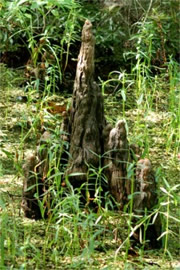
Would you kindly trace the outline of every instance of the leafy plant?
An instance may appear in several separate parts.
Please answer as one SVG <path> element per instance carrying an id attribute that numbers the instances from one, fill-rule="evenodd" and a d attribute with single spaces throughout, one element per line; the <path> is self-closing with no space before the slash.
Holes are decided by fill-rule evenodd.
<path id="1" fill-rule="evenodd" d="M 14 93 L 10 87 L 14 86 L 15 72 L 1 64 L 1 86 L 2 95 L 8 105 L 6 109 L 2 105 L 2 121 L 6 125 L 10 118 L 14 119 L 16 106 L 21 125 L 21 133 L 13 133 L 9 139 L 10 129 L 6 135 L 0 134 L 3 154 L 14 164 L 17 174 L 6 181 L 6 172 L 11 175 L 11 168 L 5 169 L 6 160 L 3 155 L 3 165 L 0 164 L 1 187 L 0 202 L 0 269 L 62 269 L 99 269 L 110 268 L 115 269 L 154 268 L 158 257 L 158 263 L 167 269 L 168 262 L 176 257 L 179 219 L 178 212 L 179 200 L 178 196 L 179 188 L 178 180 L 179 122 L 180 109 L 179 102 L 179 65 L 176 58 L 177 50 L 177 1 L 168 1 L 163 0 L 154 2 L 148 13 L 149 1 L 122 1 L 122 6 L 118 3 L 112 6 L 112 1 L 104 1 L 104 5 L 97 5 L 99 1 L 81 1 L 81 15 L 92 19 L 95 26 L 97 38 L 97 62 L 99 71 L 102 63 L 107 63 L 109 69 L 114 71 L 110 72 L 108 80 L 106 80 L 107 73 L 103 69 L 100 80 L 106 104 L 107 119 L 114 123 L 119 117 L 127 119 L 129 130 L 129 140 L 145 149 L 141 157 L 149 156 L 155 168 L 159 167 L 156 171 L 156 177 L 160 188 L 158 205 L 153 212 L 144 212 L 135 225 L 133 222 L 134 164 L 128 164 L 128 176 L 132 183 L 128 207 L 128 214 L 117 211 L 118 207 L 108 191 L 102 199 L 102 184 L 108 185 L 104 175 L 105 168 L 101 166 L 101 156 L 98 169 L 89 166 L 88 177 L 89 183 L 74 190 L 69 182 L 68 176 L 64 175 L 65 168 L 62 157 L 62 149 L 68 157 L 68 144 L 60 139 L 60 124 L 62 120 L 62 115 L 51 115 L 48 111 L 48 103 L 51 90 L 55 91 L 56 83 L 59 78 L 63 79 L 63 73 L 68 63 L 69 56 L 73 53 L 71 45 L 78 40 L 79 18 L 79 2 L 70 0 L 20 1 L 2 1 L 1 9 L 2 51 L 9 50 L 13 52 L 20 48 L 27 47 L 32 61 L 29 65 L 36 71 L 42 61 L 46 67 L 44 90 L 40 100 L 35 90 L 28 92 L 27 104 L 23 103 L 26 109 L 26 113 L 19 110 L 21 103 L 11 103 L 14 98 Z M 36 194 L 43 215 L 44 211 L 48 209 L 48 218 L 40 221 L 28 220 L 21 213 L 20 206 L 22 183 L 22 159 L 27 149 L 33 150 L 43 128 L 52 132 L 52 139 L 48 142 L 48 163 L 49 169 L 46 176 L 50 187 L 46 192 L 44 202 Z M 150 223 L 155 221 L 160 213 L 164 226 L 159 240 L 163 239 L 163 249 L 158 251 L 157 258 L 155 250 L 145 250 L 146 238 L 146 230 Z M 88 204 L 82 207 L 82 188 L 86 191 L 86 199 L 90 201 L 91 181 L 96 185 L 95 201 L 98 206 L 97 211 L 92 211 Z M 141 235 L 142 245 L 139 249 L 130 249 L 131 237 L 141 226 L 144 230 Z M 34 79 L 28 84 L 32 88 L 40 88 L 41 82 L 34 72 Z M 122 54 L 125 48 L 130 51 L 126 56 L 133 59 L 124 64 Z M 156 59 L 158 48 L 165 53 L 166 59 L 160 56 Z M 128 21 L 123 20 L 124 10 L 129 14 Z M 130 251 L 136 253 L 136 261 L 129 255 Z M 128 42 L 124 41 L 131 36 L 133 31 L 133 38 Z M 47 51 L 45 62 L 40 60 Z M 13 142 L 13 150 L 8 148 Z M 131 28 L 132 23 L 139 21 L 135 25 Z M 41 151 L 47 146 L 42 144 Z M 164 254 L 164 263 L 160 260 Z M 150 262 L 151 257 L 154 265 Z"/>
<path id="2" fill-rule="evenodd" d="M 73 0 L 68 0 L 64 1 L 58 0 L 33 1 L 25 0 L 24 1 L 17 0 L 13 1 L 7 1 L 2 4 L 0 16 L 1 20 L 1 50 L 5 52 L 12 51 L 16 51 L 21 48 L 25 48 L 28 50 L 29 60 L 27 68 L 29 73 L 34 76 L 36 88 L 39 88 L 39 80 L 44 79 L 46 80 L 47 84 L 51 84 L 51 88 L 55 89 L 58 80 L 62 81 L 62 77 L 67 65 L 70 52 L 70 47 L 73 42 L 78 39 L 77 33 L 78 27 L 77 21 L 79 12 L 78 11 L 80 5 Z"/>

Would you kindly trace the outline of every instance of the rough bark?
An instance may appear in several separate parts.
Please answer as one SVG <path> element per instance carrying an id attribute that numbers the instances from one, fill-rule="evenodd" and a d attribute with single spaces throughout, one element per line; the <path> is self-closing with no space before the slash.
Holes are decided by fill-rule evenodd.
<path id="1" fill-rule="evenodd" d="M 86 20 L 82 32 L 82 43 L 79 55 L 74 86 L 70 119 L 70 154 L 71 158 L 68 165 L 68 174 L 79 173 L 82 175 L 71 177 L 71 183 L 87 181 L 86 174 L 89 166 L 98 167 L 99 163 L 99 157 L 97 157 L 103 153 L 103 147 L 102 134 L 104 123 L 105 125 L 103 98 L 100 90 L 98 86 L 94 81 L 93 77 L 94 71 L 94 51 L 95 41 L 92 32 L 92 25 L 90 21 Z"/>
<path id="2" fill-rule="evenodd" d="M 142 159 L 137 162 L 136 173 L 135 183 L 134 188 L 135 193 L 134 197 L 133 210 L 136 215 L 139 215 L 144 216 L 146 210 L 146 215 L 150 215 L 154 209 L 158 202 L 157 187 L 154 174 L 151 163 L 149 159 L 145 158 L 146 159 Z M 146 231 L 146 240 L 150 241 L 151 246 L 154 248 L 160 247 L 161 245 L 161 240 L 157 242 L 157 238 L 161 235 L 162 224 L 159 216 L 158 214 L 153 222 L 153 220 L 154 216 L 149 219 L 149 223 L 148 227 Z M 140 239 L 140 230 L 144 232 L 144 228 L 143 225 L 134 235 L 137 241 Z M 136 219 L 133 221 L 137 221 Z"/>
<path id="3" fill-rule="evenodd" d="M 42 212 L 40 211 L 39 202 L 44 202 L 44 218 L 49 213 L 47 208 L 48 202 L 48 196 L 46 193 L 46 200 L 44 195 L 48 190 L 49 186 L 48 179 L 47 175 L 49 170 L 49 166 L 48 149 L 51 137 L 51 134 L 46 130 L 42 135 L 40 139 L 39 144 L 35 153 L 28 158 L 23 168 L 24 174 L 23 189 L 22 204 L 21 204 L 24 211 L 26 217 L 36 219 L 42 218 Z"/>
<path id="4" fill-rule="evenodd" d="M 135 189 L 134 204 L 134 210 L 138 213 L 140 214 L 145 208 L 150 209 L 155 205 L 157 204 L 157 189 L 154 174 L 153 172 L 151 163 L 149 159 L 145 158 L 138 161 L 136 171 Z"/>
<path id="5" fill-rule="evenodd" d="M 38 186 L 38 175 L 36 170 L 38 163 L 38 159 L 35 154 L 28 158 L 24 166 L 23 167 L 24 173 L 23 190 L 22 201 L 21 205 L 24 211 L 26 217 L 31 218 L 37 219 L 41 218 L 40 208 L 39 207 L 37 198 L 35 198 L 35 194 L 39 194 L 42 195 L 42 186 Z"/>
<path id="6" fill-rule="evenodd" d="M 120 208 L 123 208 L 124 205 L 127 200 L 127 195 L 129 194 L 130 190 L 130 182 L 127 178 L 127 167 L 129 159 L 129 144 L 127 139 L 127 135 L 125 126 L 125 122 L 123 120 L 119 120 L 116 125 L 110 132 L 108 145 L 111 162 L 109 167 L 110 175 L 109 182 L 110 190 L 112 194 L 116 200 L 120 205 Z"/>

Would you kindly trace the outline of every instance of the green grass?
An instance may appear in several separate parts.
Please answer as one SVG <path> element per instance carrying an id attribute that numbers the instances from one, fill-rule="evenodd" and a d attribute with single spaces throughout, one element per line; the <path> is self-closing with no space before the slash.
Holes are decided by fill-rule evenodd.
<path id="1" fill-rule="evenodd" d="M 39 78 L 34 79 L 23 89 L 17 86 L 26 79 L 22 75 L 24 71 L 9 69 L 4 65 L 0 63 L 0 270 L 63 269 L 100 269 L 105 270 L 128 269 L 179 269 L 179 229 L 180 217 L 179 213 L 180 137 L 180 80 L 179 65 L 170 54 L 177 52 L 178 45 L 177 38 L 178 13 L 176 9 L 177 1 L 150 1 L 146 7 L 141 5 L 140 1 L 132 1 L 132 5 L 119 7 L 115 5 L 99 9 L 94 14 L 90 7 L 81 10 L 77 1 L 44 1 L 40 4 L 35 1 L 30 1 L 29 5 L 23 4 L 18 0 L 13 3 L 9 1 L 3 3 L 1 11 L 3 35 L 2 50 L 16 50 L 19 40 L 23 39 L 31 56 L 32 64 L 32 69 L 39 67 L 38 59 L 42 57 L 45 51 L 49 53 L 54 57 L 54 61 L 46 59 L 46 73 L 43 93 L 39 96 L 38 89 L 42 88 Z M 147 213 L 141 217 L 136 225 L 132 225 L 133 212 L 132 214 L 133 196 L 130 197 L 129 210 L 122 212 L 115 210 L 110 194 L 106 192 L 105 205 L 101 204 L 101 188 L 99 184 L 104 178 L 104 168 L 89 168 L 88 174 L 90 179 L 96 183 L 96 191 L 97 211 L 92 211 L 88 204 L 84 207 L 81 202 L 81 190 L 74 190 L 66 179 L 67 189 L 63 185 L 64 166 L 60 162 L 61 149 L 67 145 L 60 142 L 58 135 L 62 119 L 62 115 L 51 115 L 48 111 L 47 101 L 54 99 L 62 102 L 69 103 L 60 90 L 61 95 L 55 95 L 57 82 L 62 82 L 64 78 L 64 73 L 71 55 L 71 46 L 80 37 L 79 30 L 83 14 L 89 16 L 96 25 L 97 46 L 112 53 L 111 57 L 113 63 L 122 62 L 126 35 L 132 38 L 127 42 L 131 45 L 126 48 L 126 58 L 132 59 L 130 71 L 120 70 L 112 71 L 105 82 L 99 77 L 105 104 L 105 112 L 107 120 L 114 125 L 120 119 L 125 119 L 128 129 L 128 138 L 130 143 L 135 143 L 143 149 L 143 157 L 149 158 L 152 162 L 158 185 L 159 204 L 152 214 Z M 48 219 L 37 221 L 25 218 L 21 206 L 23 183 L 23 173 L 22 166 L 29 155 L 33 153 L 36 148 L 43 127 L 53 132 L 53 138 L 49 143 L 49 158 L 50 168 L 48 173 L 51 186 L 45 197 L 48 203 L 48 195 L 52 198 L 51 205 L 46 205 L 49 211 Z M 154 215 L 154 220 L 158 212 L 161 216 L 163 224 L 163 247 L 159 250 L 145 249 L 146 235 L 142 235 L 142 245 L 132 249 L 130 243 L 130 235 L 141 225 L 147 228 L 150 215 Z M 98 58 L 96 64 L 100 66 L 103 58 L 107 64 L 109 58 L 103 55 Z M 133 167 L 131 163 L 128 172 L 133 183 Z M 20 95 L 27 95 L 27 103 L 18 99 Z M 128 8 L 128 19 L 121 11 Z M 44 211 L 44 202 L 39 202 L 40 208 Z M 132 22 L 142 17 L 141 21 L 137 22 L 132 26 Z M 131 10 L 133 14 L 134 18 L 130 16 Z"/>
<path id="2" fill-rule="evenodd" d="M 127 122 L 129 131 L 129 141 L 137 144 L 144 149 L 144 156 L 149 157 L 152 161 L 159 187 L 159 207 L 156 211 L 161 213 L 164 225 L 163 233 L 164 244 L 162 250 L 147 250 L 142 247 L 137 249 L 135 255 L 129 255 L 129 236 L 132 232 L 131 223 L 132 213 L 121 213 L 114 210 L 108 195 L 104 208 L 99 203 L 99 209 L 97 213 L 88 208 L 82 207 L 79 192 L 75 193 L 71 186 L 64 193 L 61 186 L 61 174 L 58 169 L 58 161 L 54 162 L 58 153 L 58 141 L 55 136 L 50 148 L 51 158 L 51 166 L 56 167 L 56 176 L 52 188 L 54 199 L 51 208 L 51 214 L 47 220 L 36 221 L 25 218 L 20 206 L 22 186 L 22 167 L 23 161 L 35 148 L 39 130 L 42 124 L 51 129 L 59 129 L 61 118 L 49 114 L 42 104 L 33 102 L 32 93 L 31 98 L 27 103 L 17 102 L 16 96 L 24 94 L 22 90 L 10 86 L 0 91 L 1 101 L 6 97 L 6 103 L 0 102 L 1 131 L 0 138 L 1 147 L 0 156 L 1 163 L 0 170 L 0 254 L 1 260 L 0 269 L 116 269 L 165 269 L 170 269 L 178 267 L 178 257 L 179 215 L 178 211 L 179 201 L 178 195 L 179 185 L 179 160 L 178 156 L 179 146 L 179 116 L 178 101 L 179 95 L 178 91 L 179 83 L 178 73 L 171 72 L 168 81 L 161 76 L 150 78 L 146 81 L 146 85 L 139 83 L 139 77 L 133 79 L 132 75 L 125 74 L 123 84 L 123 96 L 121 91 L 117 92 L 112 95 L 107 95 L 105 90 L 105 104 L 106 116 L 110 122 L 115 123 L 118 119 L 125 118 Z M 101 167 L 98 171 L 90 170 L 90 176 L 98 181 L 99 177 L 103 172 Z M 145 225 L 145 217 L 140 221 Z M 135 85 L 142 86 L 137 89 Z M 129 87 L 129 81 L 133 82 Z"/>

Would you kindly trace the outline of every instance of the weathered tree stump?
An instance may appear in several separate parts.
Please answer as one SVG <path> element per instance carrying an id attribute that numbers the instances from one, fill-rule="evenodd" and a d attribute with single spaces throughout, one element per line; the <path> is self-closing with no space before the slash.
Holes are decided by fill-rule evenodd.
<path id="1" fill-rule="evenodd" d="M 137 162 L 134 190 L 134 202 L 133 209 L 134 213 L 142 215 L 147 211 L 152 211 L 157 202 L 156 183 L 152 171 L 151 162 L 147 159 L 137 161 L 140 157 L 139 148 L 128 143 L 125 121 L 119 120 L 114 129 L 106 120 L 104 114 L 104 103 L 101 91 L 95 82 L 93 77 L 94 71 L 94 52 L 95 40 L 92 33 L 92 25 L 90 21 L 86 20 L 82 32 L 82 42 L 78 60 L 72 100 L 72 106 L 68 112 L 63 112 L 63 120 L 61 128 L 60 140 L 68 143 L 69 147 L 69 153 L 64 160 L 67 166 L 64 172 L 64 177 L 69 179 L 70 184 L 75 188 L 85 185 L 87 190 L 90 183 L 91 187 L 90 194 L 92 200 L 95 196 L 97 185 L 94 179 L 89 180 L 88 176 L 88 172 L 91 167 L 94 170 L 100 166 L 105 168 L 103 173 L 106 175 L 109 185 L 109 191 L 117 202 L 119 209 L 122 209 L 129 200 L 128 196 L 131 194 L 131 182 L 127 175 L 128 164 Z M 39 213 L 37 207 L 37 200 L 33 202 L 36 188 L 28 189 L 36 183 L 42 198 L 44 193 L 48 190 L 48 173 L 49 169 L 48 146 L 49 134 L 45 132 L 40 141 L 40 146 L 37 152 L 37 157 L 35 156 L 28 161 L 25 167 L 25 178 L 23 196 L 24 207 L 26 216 L 31 217 L 39 217 Z M 156 218 L 156 221 L 148 232 L 150 241 L 160 235 L 161 225 L 160 220 Z M 45 143 L 46 147 L 41 150 L 41 143 Z M 150 236 L 153 231 L 153 237 Z M 34 172 L 38 175 L 35 177 Z"/>
<path id="2" fill-rule="evenodd" d="M 157 192 L 156 194 L 157 189 L 154 174 L 151 163 L 149 159 L 145 158 L 146 159 L 140 159 L 137 163 L 136 173 L 135 186 L 134 206 L 134 211 L 135 211 L 140 214 L 145 208 L 150 209 L 155 205 L 157 204 Z"/>
<path id="3" fill-rule="evenodd" d="M 127 197 L 130 193 L 130 182 L 127 178 L 127 167 L 129 160 L 129 156 L 130 152 L 129 145 L 127 138 L 127 135 L 125 126 L 125 122 L 121 120 L 119 120 L 116 125 L 116 127 L 111 130 L 109 136 L 108 149 L 109 147 L 109 153 L 111 161 L 109 168 L 110 173 L 109 184 L 111 193 L 120 205 L 121 210 L 127 201 Z"/>
<path id="4" fill-rule="evenodd" d="M 24 166 L 23 165 L 24 175 L 23 188 L 22 201 L 21 205 L 24 211 L 26 217 L 35 219 L 39 219 L 42 218 L 37 198 L 35 198 L 35 194 L 38 193 L 41 197 L 43 193 L 42 186 L 38 184 L 39 180 L 38 179 L 38 175 L 36 169 L 37 164 L 38 166 L 38 159 L 35 155 L 31 155 L 27 160 Z"/>
<path id="5" fill-rule="evenodd" d="M 82 32 L 82 43 L 78 59 L 76 75 L 74 86 L 70 119 L 70 154 L 71 158 L 68 165 L 68 174 L 80 173 L 81 175 L 71 177 L 70 181 L 75 184 L 77 181 L 82 183 L 87 180 L 86 176 L 88 165 L 93 166 L 97 168 L 99 165 L 99 155 L 102 155 L 103 151 L 103 147 L 102 132 L 105 125 L 103 97 L 98 86 L 94 81 L 93 77 L 94 73 L 94 49 L 95 43 L 92 31 L 92 25 L 90 21 L 86 20 Z"/>
<path id="6" fill-rule="evenodd" d="M 151 217 L 145 221 L 149 223 L 146 229 L 146 240 L 150 242 L 150 244 L 153 248 L 157 248 L 161 246 L 162 242 L 156 240 L 161 234 L 162 225 L 161 224 L 161 220 L 159 214 L 155 215 L 151 216 L 151 214 L 158 202 L 157 191 L 157 185 L 151 163 L 149 159 L 145 158 L 146 159 L 141 159 L 137 162 L 135 182 L 134 189 L 134 193 L 133 210 L 136 215 L 142 216 L 149 216 Z M 134 235 L 135 239 L 141 242 L 141 238 L 144 233 L 145 226 L 141 226 L 138 230 Z M 137 218 L 135 218 L 133 222 L 137 222 Z M 155 220 L 154 217 L 155 216 Z"/>
<path id="7" fill-rule="evenodd" d="M 40 219 L 43 217 L 47 217 L 48 213 L 48 198 L 47 200 L 48 194 L 48 190 L 50 185 L 48 180 L 49 164 L 48 149 L 51 138 L 51 134 L 46 130 L 42 135 L 40 139 L 39 144 L 34 154 L 28 157 L 27 161 L 23 167 L 24 173 L 23 189 L 22 204 L 21 204 L 27 218 Z M 43 202 L 44 200 L 43 211 L 41 210 L 39 204 Z M 46 193 L 46 200 L 43 199 Z M 43 212 L 43 216 L 42 213 Z"/>

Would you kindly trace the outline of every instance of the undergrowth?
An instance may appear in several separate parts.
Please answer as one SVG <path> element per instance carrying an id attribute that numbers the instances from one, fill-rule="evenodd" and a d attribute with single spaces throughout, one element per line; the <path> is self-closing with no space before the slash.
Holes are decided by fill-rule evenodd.
<path id="1" fill-rule="evenodd" d="M 178 269 L 178 262 L 179 248 L 178 244 L 179 230 L 179 170 L 180 154 L 179 150 L 180 128 L 180 103 L 179 94 L 180 80 L 179 65 L 171 55 L 162 54 L 162 66 L 157 73 L 154 63 L 154 53 L 156 49 L 157 39 L 153 40 L 157 33 L 157 24 L 153 26 L 158 16 L 155 10 L 151 17 L 147 16 L 138 26 L 138 33 L 131 38 L 136 45 L 134 51 L 124 57 L 132 57 L 132 67 L 130 72 L 125 70 L 117 70 L 110 73 L 107 80 L 99 79 L 105 101 L 105 110 L 108 121 L 114 124 L 118 119 L 125 119 L 127 123 L 129 141 L 138 145 L 143 149 L 142 157 L 147 157 L 152 161 L 159 189 L 159 202 L 154 212 L 140 217 L 136 225 L 132 226 L 132 208 L 125 212 L 118 212 L 108 191 L 104 199 L 105 203 L 101 204 L 101 188 L 97 189 L 96 197 L 98 208 L 94 212 L 87 204 L 85 208 L 81 203 L 81 189 L 74 190 L 66 178 L 66 184 L 69 188 L 64 188 L 63 175 L 64 168 L 60 161 L 60 155 L 62 147 L 66 147 L 65 142 L 59 140 L 60 125 L 62 121 L 62 115 L 49 113 L 48 101 L 53 99 L 61 105 L 69 103 L 69 97 L 53 93 L 51 86 L 55 83 L 53 75 L 48 77 L 48 85 L 45 83 L 43 92 L 39 94 L 39 87 L 36 77 L 28 87 L 28 91 L 17 87 L 22 77 L 21 73 L 1 65 L 1 84 L 0 121 L 1 125 L 0 136 L 0 247 L 0 269 L 120 269 Z M 50 214 L 47 219 L 36 221 L 25 218 L 21 208 L 21 200 L 23 172 L 22 166 L 28 155 L 34 151 L 43 128 L 52 132 L 53 139 L 49 143 L 49 180 L 52 184 L 50 189 L 47 193 L 46 200 L 51 194 L 51 204 L 47 206 Z M 142 245 L 132 249 L 130 243 L 130 236 L 142 225 L 147 228 L 151 215 L 154 221 L 159 213 L 164 227 L 162 233 L 163 245 L 160 250 L 145 249 L 146 235 L 142 235 Z M 106 182 L 103 173 L 104 168 L 89 168 L 89 178 Z M 130 163 L 128 173 L 133 182 L 133 167 Z M 162 47 L 166 39 L 162 36 L 157 40 Z M 42 214 L 44 210 L 44 202 L 39 201 Z M 70 39 L 67 45 L 67 58 L 69 54 Z M 147 42 L 143 42 L 149 35 L 149 30 L 152 34 Z M 133 202 L 133 196 L 130 196 L 130 206 Z M 30 47 L 31 52 L 33 55 L 33 47 Z M 57 19 L 57 13 L 52 15 Z M 69 10 L 69 6 L 64 7 Z M 31 16 L 26 17 L 31 20 Z"/>

